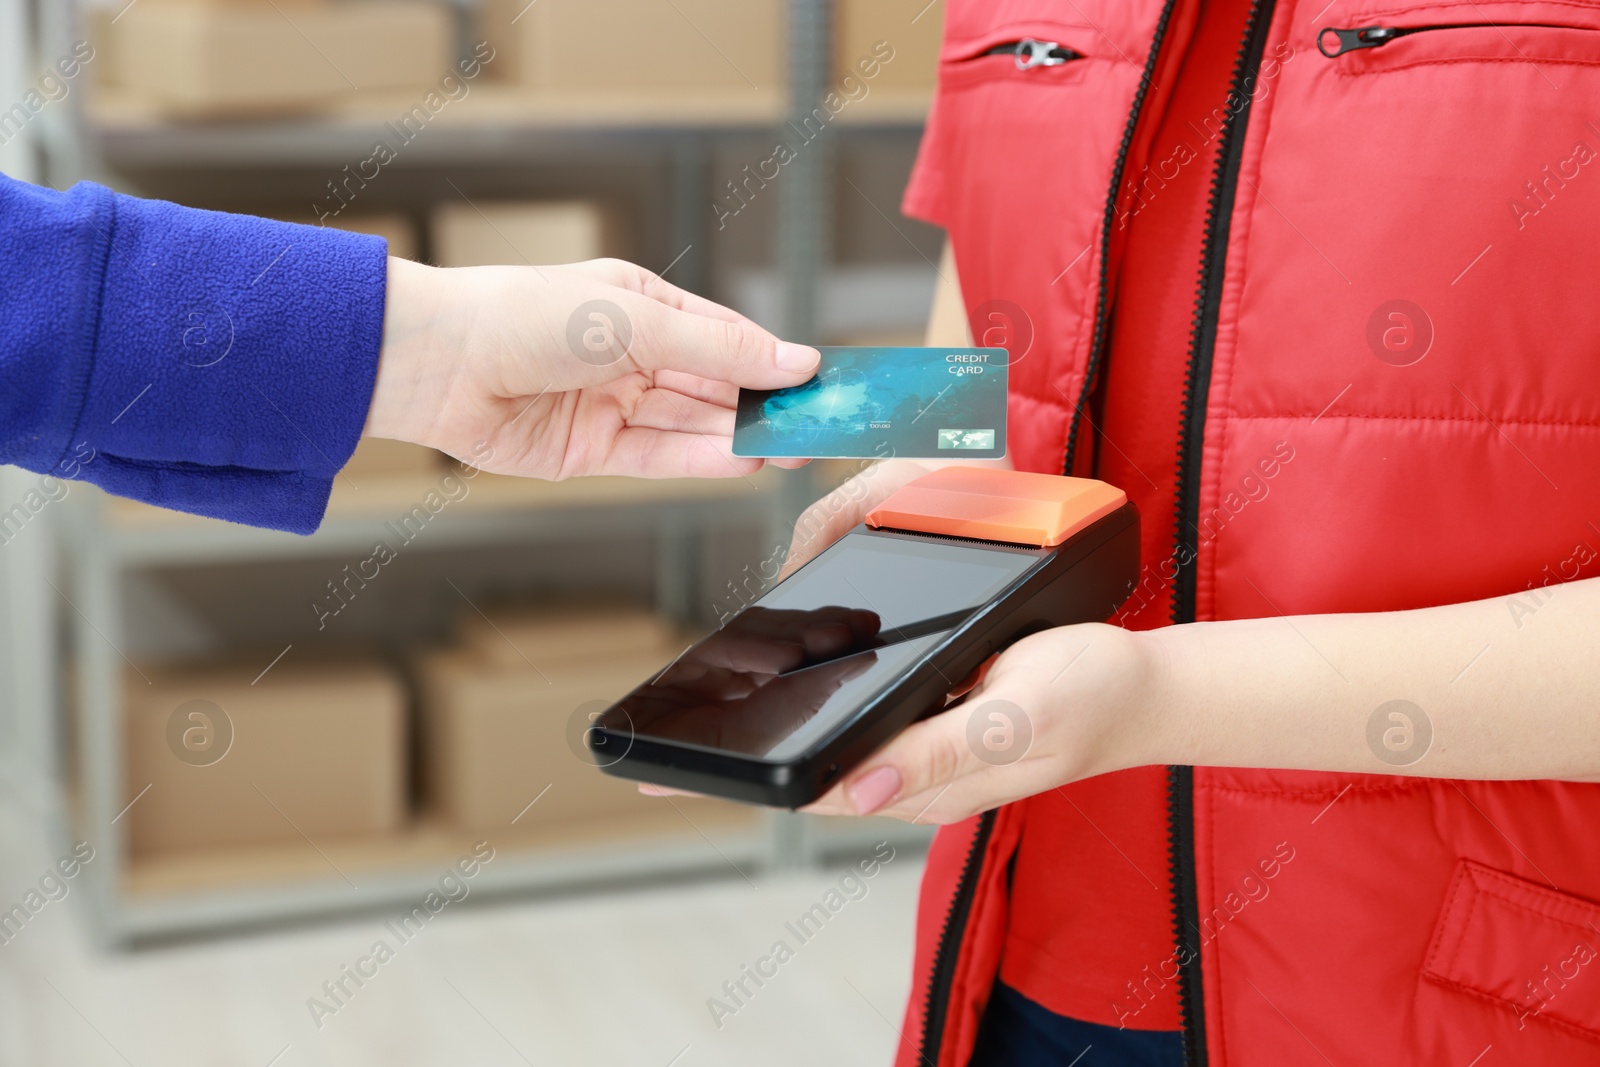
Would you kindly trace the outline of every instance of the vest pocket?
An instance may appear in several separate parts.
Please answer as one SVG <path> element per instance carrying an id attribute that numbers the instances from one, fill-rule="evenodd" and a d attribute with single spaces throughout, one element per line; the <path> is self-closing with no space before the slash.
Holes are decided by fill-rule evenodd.
<path id="1" fill-rule="evenodd" d="M 972 40 L 946 44 L 940 62 L 940 84 L 949 89 L 975 84 L 1005 80 L 1024 86 L 1048 86 L 1081 80 L 1083 61 L 1096 54 L 1091 40 L 1080 31 L 1064 31 L 1046 26 L 1034 26 L 1024 30 L 1010 28 L 993 32 Z"/>
<path id="2" fill-rule="evenodd" d="M 1315 47 L 1341 74 L 1360 75 L 1438 64 L 1504 62 L 1600 65 L 1600 10 L 1571 9 L 1557 21 L 1519 17 L 1520 12 L 1495 10 L 1492 17 L 1477 7 L 1469 17 L 1441 17 L 1430 9 L 1414 9 L 1377 15 L 1348 17 L 1316 31 Z M 1502 10 L 1508 5 L 1491 5 Z"/>
<path id="3" fill-rule="evenodd" d="M 1470 860 L 1459 861 L 1431 940 L 1422 973 L 1425 979 L 1505 1006 L 1516 1015 L 1519 1027 L 1551 1025 L 1600 1043 L 1600 905 L 1506 873 Z"/>

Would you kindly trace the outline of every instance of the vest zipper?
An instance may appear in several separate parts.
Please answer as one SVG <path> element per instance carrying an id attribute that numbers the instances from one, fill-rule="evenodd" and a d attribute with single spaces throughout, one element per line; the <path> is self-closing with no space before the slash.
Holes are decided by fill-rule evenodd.
<path id="1" fill-rule="evenodd" d="M 1027 70 L 1043 66 L 1057 66 L 1072 60 L 1084 58 L 1082 54 L 1051 41 L 1043 41 L 1031 38 L 1025 38 L 1018 41 L 998 44 L 979 54 L 981 56 L 1012 55 L 1019 70 Z"/>
<path id="2" fill-rule="evenodd" d="M 1072 474 L 1083 412 L 1088 404 L 1093 385 L 1103 357 L 1109 323 L 1107 270 L 1109 265 L 1109 248 L 1127 157 L 1176 1 L 1165 0 L 1151 46 L 1122 136 L 1111 177 L 1110 189 L 1104 211 L 1100 237 L 1101 245 L 1095 316 L 1092 331 L 1089 357 L 1086 363 L 1083 383 L 1071 418 L 1064 453 L 1063 474 Z"/>
<path id="3" fill-rule="evenodd" d="M 1185 1067 L 1204 1067 L 1208 1060 L 1206 1043 L 1201 965 L 1198 945 L 1187 936 L 1189 931 L 1198 929 L 1199 911 L 1194 861 L 1193 806 L 1193 767 L 1169 765 L 1167 773 L 1169 876 L 1172 883 L 1171 915 L 1174 931 L 1180 1016 Z"/>
<path id="4" fill-rule="evenodd" d="M 996 813 L 990 811 L 982 814 L 962 869 L 952 901 L 936 945 L 925 1006 L 918 1063 L 932 1067 L 939 1063 L 955 967 Z M 1063 463 L 1064 473 L 1071 473 L 1082 415 L 1103 353 L 1108 322 L 1108 251 L 1127 158 L 1151 80 L 1177 0 L 1165 0 L 1116 156 L 1101 228 L 1100 271 L 1090 356 L 1068 434 Z M 996 46 L 983 54 L 1014 54 L 1021 70 L 1040 65 L 1053 65 L 1083 56 L 1049 42 L 1028 43 L 1032 39 Z M 1043 58 L 1034 61 L 1043 46 Z"/>
<path id="5" fill-rule="evenodd" d="M 1274 7 L 1274 0 L 1254 0 L 1246 21 L 1228 99 L 1242 98 L 1242 103 L 1223 127 L 1208 208 L 1179 435 L 1174 561 L 1177 565 L 1171 617 L 1174 624 L 1195 620 L 1195 570 L 1198 548 L 1199 478 L 1205 419 L 1231 222 L 1248 119 Z M 1173 892 L 1173 918 L 1185 1062 L 1188 1067 L 1204 1067 L 1207 1062 L 1198 901 L 1194 857 L 1193 768 L 1175 765 L 1168 768 L 1169 863 Z M 1188 543 L 1190 530 L 1195 532 L 1194 544 Z"/>
<path id="6" fill-rule="evenodd" d="M 956 886 L 956 891 L 936 945 L 926 1001 L 919 1052 L 919 1065 L 934 1067 L 939 1063 L 956 963 L 995 815 L 991 810 L 982 814 Z M 1090 360 L 1070 428 L 1064 458 L 1064 474 L 1071 471 L 1080 417 L 1086 405 L 1107 326 L 1107 250 L 1115 217 L 1126 160 L 1176 1 L 1165 0 L 1116 157 L 1102 223 L 1100 275 Z M 997 45 L 984 54 L 1014 54 L 1020 69 L 1043 65 L 1054 65 L 1083 56 L 1050 42 L 1031 42 L 1028 38 L 1013 45 Z"/>
<path id="7" fill-rule="evenodd" d="M 933 1067 L 939 1060 L 955 968 L 988 842 L 996 819 L 994 809 L 981 814 L 936 946 L 924 1009 L 923 1029 L 918 1062 L 925 1067 Z"/>
<path id="8" fill-rule="evenodd" d="M 1379 47 L 1399 38 L 1419 33 L 1441 30 L 1483 28 L 1500 28 L 1497 24 L 1484 22 L 1472 23 L 1442 24 L 1400 28 L 1377 25 L 1355 28 L 1325 27 L 1317 34 L 1317 47 L 1322 54 L 1331 59 L 1355 50 Z M 1550 24 L 1516 22 L 1515 28 L 1532 27 L 1558 29 L 1574 28 Z"/>

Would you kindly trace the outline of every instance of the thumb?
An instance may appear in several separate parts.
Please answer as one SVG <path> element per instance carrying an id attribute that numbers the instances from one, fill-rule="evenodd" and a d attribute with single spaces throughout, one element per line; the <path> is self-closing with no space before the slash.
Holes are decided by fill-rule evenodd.
<path id="1" fill-rule="evenodd" d="M 1033 739 L 1033 726 L 1028 713 L 1011 701 L 984 696 L 981 690 L 972 698 L 907 728 L 846 782 L 845 793 L 856 814 L 864 815 L 881 811 L 914 821 L 948 821 L 950 811 L 963 815 L 994 805 L 994 777 L 984 772 L 1008 768 L 1028 755 Z M 938 803 L 940 811 L 928 813 Z M 1028 793 L 1036 788 L 1023 785 Z"/>
<path id="2" fill-rule="evenodd" d="M 968 715 L 943 713 L 914 724 L 900 734 L 845 783 L 845 794 L 858 816 L 872 814 L 901 801 L 925 795 L 929 803 L 962 776 L 983 768 L 966 742 L 965 729 Z"/>
<path id="3" fill-rule="evenodd" d="M 777 389 L 802 384 L 815 374 L 821 357 L 815 348 L 785 342 L 749 320 L 726 320 L 674 308 L 645 297 L 630 304 L 638 311 L 627 353 L 639 368 L 650 371 L 673 370 L 753 389 Z"/>

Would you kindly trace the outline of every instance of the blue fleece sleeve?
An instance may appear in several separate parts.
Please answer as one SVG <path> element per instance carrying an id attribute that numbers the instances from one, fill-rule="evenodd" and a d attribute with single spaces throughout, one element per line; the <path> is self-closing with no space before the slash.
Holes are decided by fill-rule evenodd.
<path id="1" fill-rule="evenodd" d="M 132 198 L 86 182 L 62 194 L 0 176 L 0 461 L 41 473 L 88 480 L 118 495 L 240 523 L 309 534 L 320 523 L 334 478 L 355 448 L 366 418 L 381 348 L 387 268 L 387 245 L 379 238 Z"/>

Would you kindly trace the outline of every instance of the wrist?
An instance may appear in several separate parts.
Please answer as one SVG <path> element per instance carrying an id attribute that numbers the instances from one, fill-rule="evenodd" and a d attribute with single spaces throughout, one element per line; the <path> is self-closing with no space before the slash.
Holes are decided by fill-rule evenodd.
<path id="1" fill-rule="evenodd" d="M 1204 711 L 1199 700 L 1209 684 L 1204 658 L 1194 655 L 1195 624 L 1183 624 L 1129 633 L 1136 638 L 1141 665 L 1140 682 L 1130 718 L 1137 721 L 1138 749 L 1144 765 L 1169 764 L 1187 765 L 1195 762 L 1199 720 Z"/>
<path id="2" fill-rule="evenodd" d="M 1129 630 L 1107 624 L 1099 628 L 1106 633 L 1102 639 L 1110 646 L 1111 671 L 1103 689 L 1112 704 L 1110 709 L 1111 735 L 1104 749 L 1109 771 L 1184 761 L 1180 754 L 1182 746 L 1173 736 L 1175 724 L 1181 721 L 1181 714 L 1175 714 L 1181 683 L 1175 683 L 1175 668 L 1171 647 L 1164 637 L 1172 628 L 1144 631 Z"/>
<path id="3" fill-rule="evenodd" d="M 407 260 L 389 257 L 383 339 L 364 435 L 426 444 L 444 395 L 438 373 L 443 362 L 435 357 L 440 348 L 441 313 L 449 304 L 445 294 L 452 272 Z"/>

